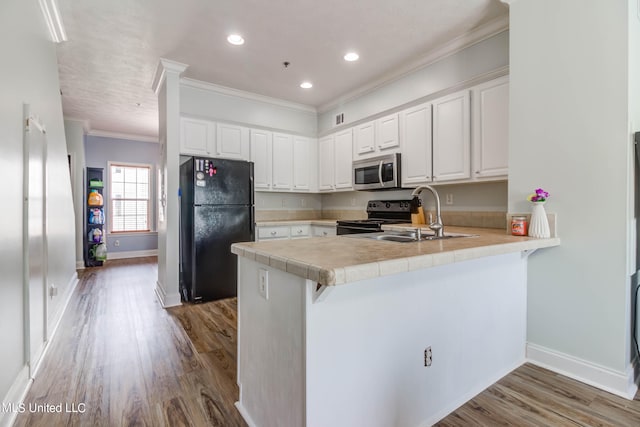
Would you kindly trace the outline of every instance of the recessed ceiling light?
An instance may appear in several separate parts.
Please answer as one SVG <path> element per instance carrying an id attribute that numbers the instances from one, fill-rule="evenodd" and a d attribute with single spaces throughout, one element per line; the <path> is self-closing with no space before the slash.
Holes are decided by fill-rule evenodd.
<path id="1" fill-rule="evenodd" d="M 359 59 L 359 55 L 357 53 L 353 52 L 350 52 L 346 54 L 345 53 L 344 58 L 345 60 L 350 62 L 355 61 Z"/>
<path id="2" fill-rule="evenodd" d="M 308 89 L 313 87 L 313 84 L 310 82 L 305 81 L 300 84 L 300 87 L 304 89 Z"/>
<path id="3" fill-rule="evenodd" d="M 232 34 L 227 37 L 228 42 L 234 45 L 240 45 L 244 44 L 245 40 L 244 39 L 241 35 L 236 34 Z"/>

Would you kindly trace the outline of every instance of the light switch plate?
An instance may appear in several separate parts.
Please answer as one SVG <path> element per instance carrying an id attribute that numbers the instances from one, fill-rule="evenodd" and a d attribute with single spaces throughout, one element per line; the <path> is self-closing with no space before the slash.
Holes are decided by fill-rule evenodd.
<path id="1" fill-rule="evenodd" d="M 270 299 L 269 298 L 269 289 L 268 274 L 268 270 L 264 269 L 259 269 L 259 292 L 262 297 L 266 300 Z"/>

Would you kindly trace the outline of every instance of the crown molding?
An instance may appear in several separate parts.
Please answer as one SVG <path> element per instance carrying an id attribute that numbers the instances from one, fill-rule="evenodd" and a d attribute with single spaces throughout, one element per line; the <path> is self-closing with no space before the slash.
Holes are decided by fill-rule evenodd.
<path id="1" fill-rule="evenodd" d="M 166 77 L 166 73 L 169 72 L 177 73 L 179 75 L 187 69 L 190 65 L 170 60 L 164 58 L 160 58 L 153 81 L 152 85 L 152 89 L 157 96 L 159 90 L 163 83 Z"/>
<path id="2" fill-rule="evenodd" d="M 458 37 L 431 51 L 424 56 L 392 71 L 375 80 L 328 103 L 322 105 L 317 108 L 318 113 L 324 113 L 363 96 L 419 70 L 424 68 L 436 62 L 461 51 L 466 48 L 485 40 L 508 29 L 509 25 L 509 19 L 508 15 L 504 15 L 486 23 L 486 24 Z"/>
<path id="3" fill-rule="evenodd" d="M 89 136 L 101 137 L 115 139 L 121 139 L 134 141 L 154 143 L 159 143 L 158 137 L 154 137 L 141 135 L 122 133 L 108 131 L 96 130 L 91 130 L 85 134 Z"/>
<path id="4" fill-rule="evenodd" d="M 292 102 L 280 99 L 228 87 L 189 78 L 181 78 L 181 83 L 183 86 L 210 91 L 225 95 L 242 98 L 265 103 L 296 110 L 314 113 L 317 113 L 317 109 L 312 106 Z"/>
<path id="5" fill-rule="evenodd" d="M 59 10 L 57 5 L 56 0 L 39 0 L 40 7 L 53 42 L 60 43 L 68 40 Z"/>

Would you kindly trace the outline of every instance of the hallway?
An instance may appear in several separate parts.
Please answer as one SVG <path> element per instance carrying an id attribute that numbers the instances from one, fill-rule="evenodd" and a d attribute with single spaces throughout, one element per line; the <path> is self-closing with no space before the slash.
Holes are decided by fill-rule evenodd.
<path id="1" fill-rule="evenodd" d="M 235 299 L 206 304 L 213 310 L 220 308 L 228 315 L 225 334 L 211 334 L 205 352 L 199 355 L 175 316 L 189 319 L 183 313 L 189 305 L 165 311 L 157 302 L 153 290 L 157 276 L 157 261 L 155 257 L 109 261 L 104 267 L 85 269 L 79 275 L 80 281 L 25 400 L 25 412 L 18 415 L 15 426 L 106 426 L 123 425 L 176 426 L 245 426 L 233 405 L 238 393 L 235 381 Z"/>

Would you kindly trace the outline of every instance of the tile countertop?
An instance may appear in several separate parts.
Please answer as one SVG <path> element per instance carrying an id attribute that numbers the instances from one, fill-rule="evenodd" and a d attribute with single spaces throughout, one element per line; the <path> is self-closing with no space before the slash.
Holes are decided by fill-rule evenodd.
<path id="1" fill-rule="evenodd" d="M 274 220 L 260 221 L 256 221 L 256 225 L 259 227 L 268 226 L 285 226 L 306 225 L 329 226 L 336 226 L 337 219 L 315 219 L 311 220 Z"/>
<path id="2" fill-rule="evenodd" d="M 511 236 L 501 229 L 458 227 L 446 227 L 445 232 L 471 234 L 478 235 L 474 237 L 404 243 L 341 236 L 288 240 L 236 243 L 232 245 L 231 251 L 235 254 L 304 278 L 329 286 L 389 275 L 490 256 L 556 246 L 560 245 L 560 239 L 556 237 L 545 239 Z"/>

